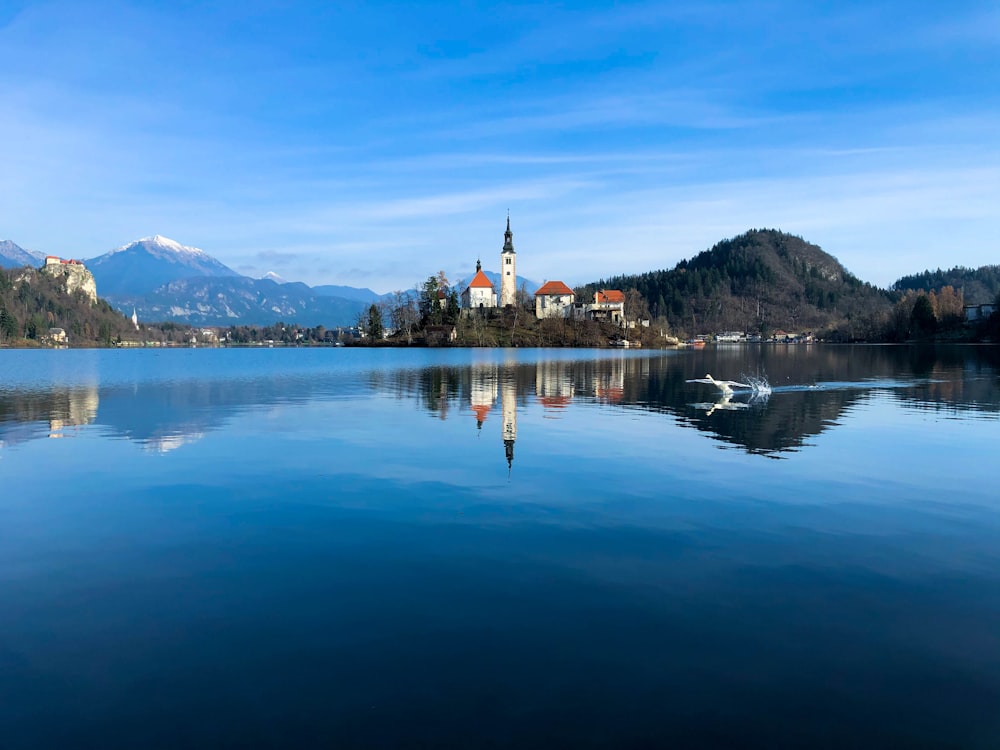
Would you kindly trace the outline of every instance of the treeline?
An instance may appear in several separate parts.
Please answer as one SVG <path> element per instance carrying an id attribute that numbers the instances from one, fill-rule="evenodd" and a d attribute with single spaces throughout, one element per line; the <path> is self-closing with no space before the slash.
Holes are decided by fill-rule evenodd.
<path id="1" fill-rule="evenodd" d="M 938 337 L 956 337 L 967 338 L 970 333 L 965 324 L 963 293 L 948 285 L 938 291 L 907 291 L 902 293 L 885 319 L 878 334 L 872 340 L 901 343 L 909 341 L 930 339 Z"/>
<path id="2" fill-rule="evenodd" d="M 327 328 L 321 325 L 308 327 L 280 321 L 270 326 L 242 325 L 234 325 L 224 329 L 219 329 L 218 336 L 220 341 L 243 345 L 254 345 L 266 343 L 297 344 L 331 344 L 345 341 L 353 335 L 347 328 Z"/>
<path id="3" fill-rule="evenodd" d="M 899 292 L 912 291 L 937 292 L 945 287 L 950 287 L 961 290 L 966 304 L 973 305 L 987 304 L 993 302 L 1000 294 L 1000 265 L 987 265 L 974 269 L 960 266 L 944 271 L 939 269 L 901 277 L 892 285 L 891 290 Z"/>

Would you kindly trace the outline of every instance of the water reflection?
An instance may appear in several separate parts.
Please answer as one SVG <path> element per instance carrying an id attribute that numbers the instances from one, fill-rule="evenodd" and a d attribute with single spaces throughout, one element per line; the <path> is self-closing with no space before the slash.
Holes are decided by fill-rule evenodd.
<path id="1" fill-rule="evenodd" d="M 88 383 L 73 387 L 34 382 L 0 388 L 0 444 L 10 446 L 37 438 L 66 436 L 91 425 L 155 452 L 166 452 L 200 439 L 238 413 L 282 403 L 388 396 L 441 420 L 466 419 L 478 435 L 493 421 L 509 469 L 513 467 L 519 411 L 538 409 L 548 419 L 561 419 L 573 411 L 600 407 L 661 413 L 677 423 L 754 454 L 780 456 L 803 449 L 816 436 L 838 425 L 846 411 L 878 394 L 889 394 L 907 408 L 994 419 L 1000 410 L 997 375 L 1000 365 L 997 347 L 837 347 L 801 346 L 726 347 L 683 353 L 500 351 L 453 351 L 441 356 L 426 351 L 415 359 L 409 353 L 370 355 L 345 368 L 324 351 L 303 371 L 286 371 L 279 366 L 248 374 L 220 366 L 207 377 L 156 380 L 140 370 L 133 383 Z M 774 389 L 769 398 L 739 393 L 720 397 L 692 380 L 710 371 L 728 379 L 765 377 Z"/>
<path id="2" fill-rule="evenodd" d="M 93 423 L 97 416 L 100 397 L 96 385 L 73 388 L 57 388 L 45 391 L 31 391 L 12 397 L 0 396 L 0 437 L 3 443 L 10 445 L 41 437 L 58 438 L 71 436 L 75 429 Z"/>
<path id="3" fill-rule="evenodd" d="M 395 747 L 855 746 L 859 736 L 885 747 L 997 747 L 1000 690 L 1000 520 L 990 462 L 998 415 L 998 366 L 991 349 L 919 352 L 902 348 L 734 347 L 700 352 L 274 350 L 234 352 L 52 352 L 45 370 L 21 367 L 30 357 L 0 357 L 0 438 L 17 446 L 0 451 L 0 715 L 5 747 L 252 745 L 273 736 L 292 746 Z M 731 378 L 764 373 L 775 386 L 769 399 L 720 402 L 692 379 L 708 372 Z M 958 420 L 927 419 L 929 408 Z"/>

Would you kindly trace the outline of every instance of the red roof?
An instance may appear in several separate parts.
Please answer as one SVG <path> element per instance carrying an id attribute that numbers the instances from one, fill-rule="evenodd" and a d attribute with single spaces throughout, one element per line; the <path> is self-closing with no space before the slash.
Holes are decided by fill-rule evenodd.
<path id="1" fill-rule="evenodd" d="M 486 288 L 493 289 L 493 285 L 485 274 L 480 269 L 469 284 L 469 288 Z"/>
<path id="2" fill-rule="evenodd" d="M 595 293 L 596 302 L 601 303 L 616 303 L 625 301 L 625 297 L 622 291 L 616 290 L 601 290 Z"/>
<path id="3" fill-rule="evenodd" d="M 572 396 L 547 396 L 545 397 L 539 397 L 539 401 L 545 408 L 558 409 L 565 408 L 572 403 Z"/>
<path id="4" fill-rule="evenodd" d="M 535 292 L 535 296 L 558 295 L 574 295 L 573 291 L 561 281 L 549 281 Z"/>

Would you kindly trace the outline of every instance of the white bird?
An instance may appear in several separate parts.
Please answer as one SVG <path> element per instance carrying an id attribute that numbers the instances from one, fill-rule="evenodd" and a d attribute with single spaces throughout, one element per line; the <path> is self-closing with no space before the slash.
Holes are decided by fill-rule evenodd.
<path id="1" fill-rule="evenodd" d="M 724 397 L 728 398 L 732 396 L 734 388 L 753 389 L 753 386 L 735 381 L 718 380 L 714 378 L 708 373 L 704 378 L 694 379 L 686 381 L 690 383 L 695 382 L 715 385 L 721 392 Z"/>

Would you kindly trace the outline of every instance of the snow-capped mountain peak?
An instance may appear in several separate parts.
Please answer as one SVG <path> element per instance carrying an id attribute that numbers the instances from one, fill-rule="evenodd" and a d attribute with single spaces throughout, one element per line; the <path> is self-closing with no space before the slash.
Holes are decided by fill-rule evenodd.
<path id="1" fill-rule="evenodd" d="M 142 294 L 179 279 L 198 277 L 238 276 L 239 274 L 226 266 L 199 248 L 185 246 L 161 235 L 154 235 L 134 241 L 86 262 L 88 267 L 94 275 L 103 294 L 112 295 L 128 293 Z"/>
<path id="2" fill-rule="evenodd" d="M 158 234 L 151 236 L 145 237 L 126 244 L 108 253 L 113 254 L 139 247 L 154 255 L 169 254 L 195 256 L 205 256 L 205 252 L 199 248 L 184 245 L 172 239 Z"/>
<path id="3" fill-rule="evenodd" d="M 273 271 L 269 271 L 261 277 L 261 280 L 269 280 L 273 281 L 278 284 L 285 284 L 286 280 Z"/>

